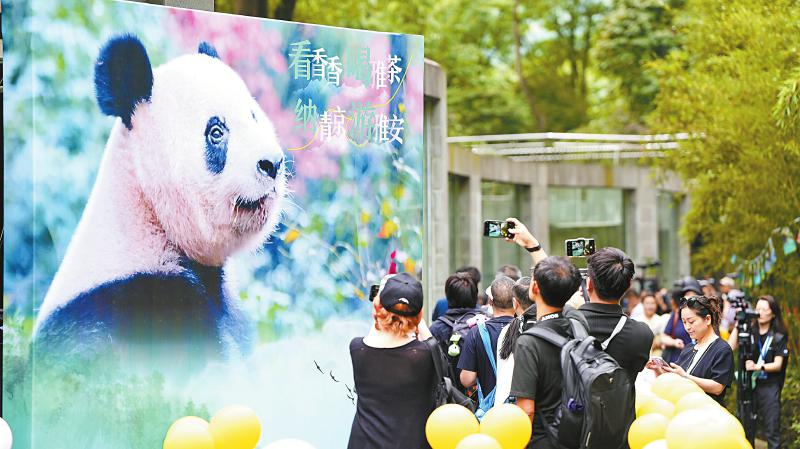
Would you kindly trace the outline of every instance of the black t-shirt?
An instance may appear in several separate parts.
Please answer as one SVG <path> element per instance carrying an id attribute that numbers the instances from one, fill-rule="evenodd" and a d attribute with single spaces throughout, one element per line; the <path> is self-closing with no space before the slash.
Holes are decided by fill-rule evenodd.
<path id="1" fill-rule="evenodd" d="M 496 384 L 496 377 L 489 360 L 480 334 L 478 326 L 474 326 L 470 330 L 462 346 L 462 350 L 457 367 L 460 370 L 466 370 L 476 372 L 483 394 L 487 396 Z M 496 363 L 496 359 L 498 340 L 501 330 L 514 319 L 510 316 L 504 316 L 502 317 L 492 318 L 485 323 L 489 336 L 491 346 Z"/>
<path id="2" fill-rule="evenodd" d="M 764 349 L 768 335 L 773 334 L 773 339 L 769 347 L 766 351 L 764 359 L 764 363 L 773 363 L 776 356 L 783 357 L 783 363 L 780 372 L 766 372 L 766 378 L 758 378 L 758 384 L 775 383 L 783 384 L 785 377 L 786 368 L 788 363 L 788 353 L 787 340 L 785 335 L 781 333 L 774 333 L 770 331 L 764 334 L 759 334 L 755 347 L 757 352 L 752 360 L 757 363 L 759 355 Z"/>
<path id="3" fill-rule="evenodd" d="M 722 404 L 726 393 L 733 379 L 734 373 L 733 353 L 729 344 L 721 338 L 717 338 L 706 348 L 700 356 L 700 359 L 689 374 L 696 377 L 713 380 L 725 386 L 725 388 L 720 395 L 707 394 L 718 403 Z M 683 349 L 677 363 L 686 371 L 691 364 L 695 355 L 695 343 Z"/>
<path id="4" fill-rule="evenodd" d="M 647 324 L 628 318 L 620 332 L 613 338 L 606 349 L 607 353 L 616 360 L 620 367 L 626 371 L 630 381 L 631 397 L 635 397 L 635 381 L 639 372 L 643 370 L 648 361 L 654 335 Z M 598 342 L 603 342 L 610 337 L 624 313 L 622 307 L 616 304 L 586 303 L 578 309 L 587 320 L 589 327 L 589 334 L 596 338 Z M 632 401 L 629 405 L 628 416 L 635 420 L 635 405 Z M 620 448 L 628 448 L 627 438 L 620 443 Z"/>
<path id="5" fill-rule="evenodd" d="M 358 396 L 356 411 L 351 430 L 348 449 L 430 449 L 425 436 L 425 425 L 433 409 L 434 369 L 431 352 L 424 342 L 414 340 L 397 348 L 375 348 L 365 345 L 362 338 L 354 338 L 350 344 L 350 348 L 355 386 Z"/>
<path id="6" fill-rule="evenodd" d="M 552 424 L 556 410 L 561 402 L 563 379 L 560 357 L 560 348 L 540 338 L 524 332 L 518 339 L 514 352 L 515 361 L 510 395 L 533 400 L 535 404 L 535 410 L 533 420 L 533 433 L 528 448 L 545 449 L 555 448 L 547 436 L 544 424 L 545 420 Z M 571 338 L 571 328 L 567 318 L 559 317 L 537 322 L 534 326 L 544 326 L 554 330 L 559 334 L 565 337 Z"/>

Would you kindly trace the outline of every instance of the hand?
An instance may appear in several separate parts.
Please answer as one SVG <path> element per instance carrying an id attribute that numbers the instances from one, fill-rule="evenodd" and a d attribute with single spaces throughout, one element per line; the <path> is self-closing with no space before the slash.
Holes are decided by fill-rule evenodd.
<path id="1" fill-rule="evenodd" d="M 684 349 L 685 345 L 685 343 L 680 339 L 676 339 L 675 342 L 675 347 L 678 349 Z"/>
<path id="2" fill-rule="evenodd" d="M 647 368 L 652 370 L 655 372 L 656 376 L 659 376 L 665 372 L 662 364 L 658 363 L 651 359 L 647 362 L 646 367 Z"/>
<path id="3" fill-rule="evenodd" d="M 665 371 L 680 375 L 681 377 L 685 377 L 688 375 L 686 371 L 681 367 L 675 363 L 671 363 L 669 367 L 664 367 Z"/>
<path id="4" fill-rule="evenodd" d="M 513 242 L 524 248 L 532 248 L 538 246 L 539 242 L 531 233 L 524 224 L 515 218 L 509 218 L 505 221 L 513 222 L 515 226 L 509 229 L 509 233 L 514 236 L 511 238 L 504 239 L 509 242 Z"/>
<path id="5" fill-rule="evenodd" d="M 757 369 L 757 365 L 751 360 L 746 360 L 745 365 L 746 370 L 749 371 L 756 371 Z"/>

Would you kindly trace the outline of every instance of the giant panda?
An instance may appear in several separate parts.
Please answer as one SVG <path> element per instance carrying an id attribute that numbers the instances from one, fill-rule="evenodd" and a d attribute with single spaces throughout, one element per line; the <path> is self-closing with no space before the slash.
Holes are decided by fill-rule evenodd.
<path id="1" fill-rule="evenodd" d="M 180 56 L 153 70 L 145 46 L 132 34 L 113 37 L 101 48 L 95 67 L 94 80 L 97 101 L 102 112 L 118 118 L 111 131 L 91 194 L 68 248 L 37 315 L 36 347 L 56 354 L 105 351 L 114 346 L 182 345 L 220 353 L 244 347 L 249 337 L 249 326 L 230 294 L 224 270 L 225 262 L 236 252 L 256 249 L 264 244 L 279 222 L 286 190 L 287 171 L 285 157 L 272 124 L 235 71 L 221 61 L 213 45 L 200 43 L 197 53 Z"/>

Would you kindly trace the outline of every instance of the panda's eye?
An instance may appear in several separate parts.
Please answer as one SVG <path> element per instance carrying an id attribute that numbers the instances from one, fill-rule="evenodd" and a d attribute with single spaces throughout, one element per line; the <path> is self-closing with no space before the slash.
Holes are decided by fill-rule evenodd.
<path id="1" fill-rule="evenodd" d="M 210 136 L 212 140 L 213 141 L 217 143 L 221 141 L 224 136 L 224 132 L 222 128 L 220 126 L 216 125 L 211 129 Z"/>
<path id="2" fill-rule="evenodd" d="M 208 144 L 216 146 L 224 142 L 227 137 L 228 129 L 224 121 L 219 117 L 215 116 L 210 118 L 206 126 L 205 135 Z"/>

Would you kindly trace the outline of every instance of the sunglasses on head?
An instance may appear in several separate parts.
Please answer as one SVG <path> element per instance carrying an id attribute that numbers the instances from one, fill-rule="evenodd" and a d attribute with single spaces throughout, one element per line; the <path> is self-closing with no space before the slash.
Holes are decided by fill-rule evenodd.
<path id="1" fill-rule="evenodd" d="M 710 310 L 707 298 L 703 296 L 693 296 L 691 297 L 685 297 L 681 299 L 679 303 L 679 307 L 682 308 L 687 306 L 692 307 L 699 303 L 704 309 Z"/>

